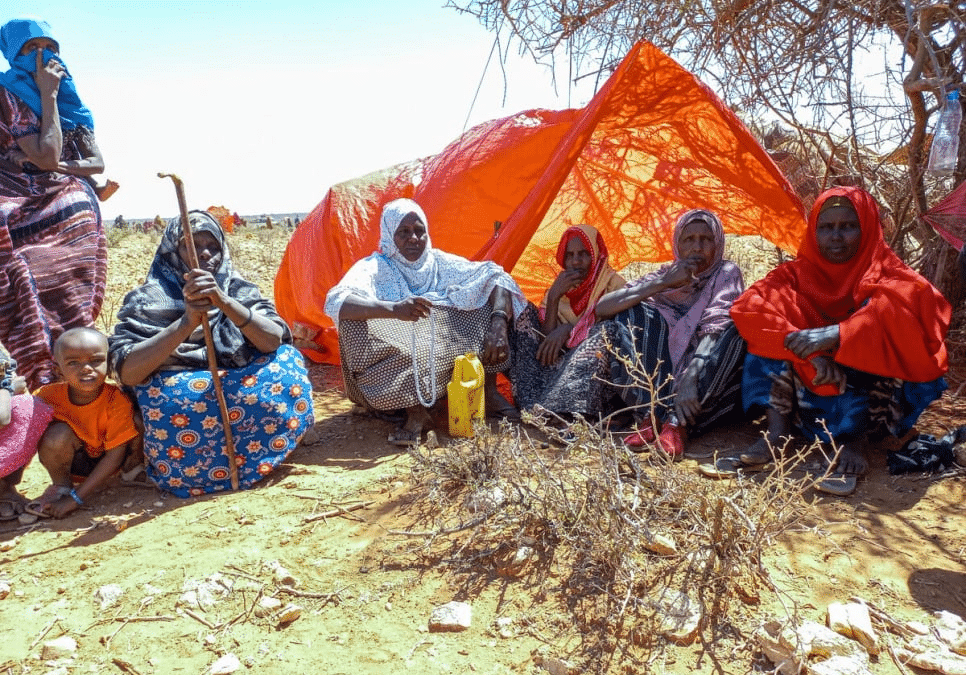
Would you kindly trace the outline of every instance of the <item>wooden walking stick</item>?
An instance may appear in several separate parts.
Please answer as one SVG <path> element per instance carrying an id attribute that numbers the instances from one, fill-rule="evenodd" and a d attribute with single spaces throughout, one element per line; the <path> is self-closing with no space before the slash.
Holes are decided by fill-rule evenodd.
<path id="1" fill-rule="evenodd" d="M 236 458 L 229 414 L 218 370 L 217 359 L 213 337 L 207 314 L 202 314 L 202 320 L 208 363 L 222 419 L 225 435 L 225 454 L 229 461 L 231 486 L 233 490 L 237 490 L 239 486 L 238 469 L 236 463 Z M 171 178 L 175 187 L 179 205 L 183 234 L 188 254 L 190 267 L 195 270 L 199 265 L 188 215 L 182 180 L 177 175 L 158 172 L 158 177 L 163 178 Z"/>

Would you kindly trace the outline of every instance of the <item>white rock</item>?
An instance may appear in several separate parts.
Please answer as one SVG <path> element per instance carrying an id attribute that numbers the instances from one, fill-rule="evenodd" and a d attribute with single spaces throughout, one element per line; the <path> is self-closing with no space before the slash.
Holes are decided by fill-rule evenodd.
<path id="1" fill-rule="evenodd" d="M 259 617 L 264 617 L 272 614 L 280 608 L 283 604 L 281 600 L 277 598 L 268 596 L 264 596 L 259 600 L 258 604 L 254 610 L 254 614 Z"/>
<path id="2" fill-rule="evenodd" d="M 104 610 L 116 604 L 123 594 L 123 590 L 118 584 L 108 584 L 98 588 L 94 593 L 94 598 L 99 604 L 101 610 Z"/>
<path id="3" fill-rule="evenodd" d="M 690 644 L 695 639 L 702 619 L 703 613 L 699 603 L 693 600 L 685 593 L 669 588 L 665 588 L 656 599 L 652 600 L 652 605 L 657 611 L 659 615 L 659 624 L 657 632 L 677 644 Z"/>
<path id="4" fill-rule="evenodd" d="M 284 585 L 294 587 L 298 586 L 298 581 L 278 560 L 274 560 L 263 563 L 265 564 L 262 566 L 272 571 L 275 582 Z"/>
<path id="5" fill-rule="evenodd" d="M 184 582 L 181 595 L 178 604 L 194 609 L 200 609 L 206 611 L 229 594 L 233 586 L 233 581 L 218 572 L 203 580 L 189 579 Z"/>
<path id="6" fill-rule="evenodd" d="M 290 603 L 283 608 L 278 614 L 277 618 L 280 625 L 286 625 L 291 623 L 300 618 L 302 612 L 302 608 L 295 604 Z"/>
<path id="7" fill-rule="evenodd" d="M 872 625 L 867 605 L 857 602 L 831 603 L 827 609 L 828 627 L 835 632 L 858 641 L 869 653 L 874 655 L 879 653 L 880 649 L 878 637 Z"/>
<path id="8" fill-rule="evenodd" d="M 11 590 L 11 587 L 9 583 L 5 581 L 0 581 L 0 600 L 6 598 L 9 594 Z"/>
<path id="9" fill-rule="evenodd" d="M 239 669 L 242 666 L 239 660 L 233 653 L 228 653 L 221 657 L 210 666 L 209 673 L 212 675 L 229 675 Z"/>
<path id="10" fill-rule="evenodd" d="M 762 625 L 756 632 L 754 636 L 756 642 L 782 675 L 797 675 L 802 668 L 811 675 L 870 675 L 867 652 L 856 642 L 839 634 L 816 622 L 805 621 L 796 627 L 790 622 L 784 626 L 775 620 Z"/>
<path id="11" fill-rule="evenodd" d="M 12 550 L 18 544 L 20 537 L 18 536 L 8 540 L 0 542 L 0 552 L 4 552 Z"/>
<path id="12" fill-rule="evenodd" d="M 937 620 L 936 625 L 936 629 L 939 636 L 954 652 L 960 655 L 966 655 L 966 622 L 959 616 L 953 613 L 946 611 L 940 611 L 936 613 Z"/>
<path id="13" fill-rule="evenodd" d="M 42 652 L 42 658 L 45 660 L 58 660 L 56 659 L 71 657 L 78 650 L 78 644 L 72 637 L 65 635 L 54 639 L 44 642 Z"/>
<path id="14" fill-rule="evenodd" d="M 510 617 L 498 617 L 495 622 L 498 634 L 502 638 L 507 639 L 515 637 L 516 633 L 513 627 L 514 620 Z"/>
<path id="15" fill-rule="evenodd" d="M 452 601 L 433 610 L 429 623 L 429 631 L 438 632 L 450 631 L 455 632 L 462 631 L 470 627 L 472 618 L 472 607 L 468 603 Z"/>
<path id="16" fill-rule="evenodd" d="M 896 648 L 896 654 L 904 663 L 919 668 L 937 671 L 946 675 L 966 675 L 966 657 L 955 654 L 948 649 L 945 644 L 931 636 L 919 636 L 910 641 L 906 646 Z"/>
<path id="17" fill-rule="evenodd" d="M 487 487 L 483 487 L 477 490 L 468 496 L 463 504 L 470 513 L 482 513 L 494 511 L 505 503 L 507 499 L 505 491 L 498 485 Z"/>
<path id="18" fill-rule="evenodd" d="M 676 544 L 674 540 L 669 536 L 658 533 L 645 538 L 643 543 L 645 550 L 662 555 L 670 555 L 677 552 Z"/>

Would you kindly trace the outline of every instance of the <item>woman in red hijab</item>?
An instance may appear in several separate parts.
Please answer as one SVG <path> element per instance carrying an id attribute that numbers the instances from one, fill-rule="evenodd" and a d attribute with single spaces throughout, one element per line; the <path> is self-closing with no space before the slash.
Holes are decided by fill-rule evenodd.
<path id="1" fill-rule="evenodd" d="M 587 416 L 598 416 L 604 413 L 611 392 L 606 383 L 609 372 L 607 328 L 598 324 L 594 309 L 599 298 L 606 293 L 624 286 L 625 280 L 608 264 L 608 250 L 603 238 L 595 228 L 578 224 L 567 229 L 562 236 L 556 251 L 556 260 L 562 269 L 546 294 L 539 310 L 531 305 L 522 315 L 516 326 L 513 363 L 510 370 L 515 401 L 520 409 L 529 409 L 536 405 L 558 414 L 578 413 Z"/>
<path id="2" fill-rule="evenodd" d="M 810 214 L 807 230 L 796 259 L 782 265 L 750 288 L 733 305 L 730 315 L 749 346 L 742 385 L 745 408 L 765 407 L 768 421 L 768 433 L 739 457 L 742 464 L 751 465 L 771 461 L 771 450 L 797 426 L 805 435 L 841 445 L 836 468 L 840 474 L 858 476 L 868 469 L 865 446 L 890 434 L 900 436 L 908 432 L 928 404 L 939 397 L 946 386 L 942 376 L 948 368 L 944 341 L 951 317 L 951 306 L 930 283 L 902 262 L 884 241 L 877 203 L 869 193 L 856 187 L 837 187 L 820 194 Z"/>

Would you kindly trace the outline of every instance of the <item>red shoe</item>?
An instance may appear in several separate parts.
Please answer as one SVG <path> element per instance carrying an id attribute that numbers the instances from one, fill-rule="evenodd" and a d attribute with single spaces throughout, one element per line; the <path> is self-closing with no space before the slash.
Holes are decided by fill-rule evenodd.
<path id="1" fill-rule="evenodd" d="M 668 423 L 663 426 L 658 441 L 659 447 L 672 459 L 679 459 L 683 457 L 686 438 L 686 430 L 674 424 Z"/>
<path id="2" fill-rule="evenodd" d="M 639 425 L 637 430 L 629 435 L 624 439 L 624 443 L 627 447 L 634 448 L 639 448 L 655 441 L 656 437 L 650 419 L 648 419 Z"/>

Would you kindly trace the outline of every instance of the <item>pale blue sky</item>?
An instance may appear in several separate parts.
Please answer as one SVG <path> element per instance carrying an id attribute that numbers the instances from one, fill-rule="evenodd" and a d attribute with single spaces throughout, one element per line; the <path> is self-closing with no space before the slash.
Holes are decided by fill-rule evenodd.
<path id="1" fill-rule="evenodd" d="M 49 21 L 81 95 L 94 114 L 98 141 L 107 162 L 107 175 L 121 183 L 122 189 L 101 207 L 106 221 L 120 213 L 131 218 L 174 214 L 177 207 L 171 182 L 156 178 L 157 171 L 176 172 L 184 179 L 190 208 L 219 204 L 244 214 L 312 210 L 332 184 L 403 161 L 436 153 L 461 133 L 495 38 L 473 18 L 443 7 L 444 0 L 268 1 L 106 1 L 47 0 L 9 3 L 0 13 L 0 22 L 21 15 L 36 15 Z M 550 71 L 514 54 L 503 69 L 493 61 L 470 117 L 470 125 L 525 109 L 579 107 L 587 102 L 593 90 L 567 90 L 565 81 L 555 93 Z"/>

